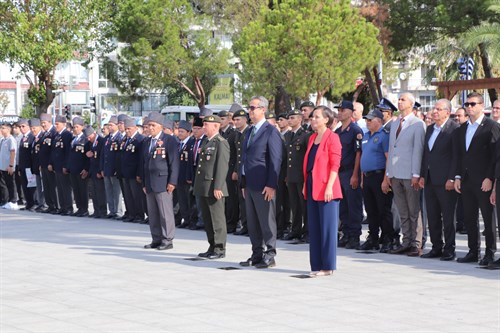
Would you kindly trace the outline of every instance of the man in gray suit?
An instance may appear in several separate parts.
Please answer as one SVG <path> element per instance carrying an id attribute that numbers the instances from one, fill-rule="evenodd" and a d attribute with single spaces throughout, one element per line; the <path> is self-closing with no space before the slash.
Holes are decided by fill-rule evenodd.
<path id="1" fill-rule="evenodd" d="M 392 254 L 402 254 L 406 253 L 409 256 L 421 256 L 422 228 L 422 224 L 419 220 L 420 196 L 419 178 L 425 137 L 425 123 L 413 114 L 413 106 L 415 102 L 414 96 L 410 93 L 404 93 L 399 96 L 398 105 L 400 116 L 391 127 L 389 143 L 389 149 L 386 172 L 386 177 L 382 185 L 386 194 L 391 186 L 394 194 L 394 201 L 399 212 L 401 220 L 401 230 L 403 234 L 403 241 L 401 245 L 391 251 Z"/>

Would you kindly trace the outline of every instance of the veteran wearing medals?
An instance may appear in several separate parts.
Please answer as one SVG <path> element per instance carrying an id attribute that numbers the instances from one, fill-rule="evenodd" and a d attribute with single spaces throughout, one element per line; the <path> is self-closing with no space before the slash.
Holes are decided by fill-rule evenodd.
<path id="1" fill-rule="evenodd" d="M 173 239 L 175 235 L 175 225 L 173 207 L 173 192 L 177 184 L 179 169 L 179 156 L 176 139 L 173 136 L 165 134 L 162 131 L 164 117 L 159 112 L 151 112 L 148 118 L 149 119 L 148 126 L 151 137 L 144 140 L 141 159 L 143 168 L 141 170 L 141 178 L 143 182 L 143 190 L 146 195 L 150 229 L 152 237 L 152 242 L 143 247 L 147 249 L 167 250 L 173 248 Z"/>
<path id="2" fill-rule="evenodd" d="M 70 175 L 70 179 L 77 210 L 73 215 L 79 217 L 85 217 L 89 215 L 88 208 L 88 174 L 90 167 L 90 160 L 86 153 L 91 150 L 91 144 L 83 133 L 84 125 L 84 120 L 78 116 L 73 119 L 73 132 L 74 136 L 71 142 L 71 149 L 69 155 L 69 161 L 68 166 Z"/>
<path id="3" fill-rule="evenodd" d="M 230 150 L 228 142 L 219 134 L 221 120 L 219 116 L 210 115 L 202 119 L 208 140 L 201 148 L 199 162 L 196 171 L 196 176 L 194 184 L 194 194 L 200 198 L 200 206 L 203 218 L 209 246 L 207 251 L 199 254 L 198 256 L 210 259 L 217 259 L 225 257 L 225 252 L 227 233 L 224 198 L 228 196 L 228 191 L 226 181 L 229 165 Z"/>

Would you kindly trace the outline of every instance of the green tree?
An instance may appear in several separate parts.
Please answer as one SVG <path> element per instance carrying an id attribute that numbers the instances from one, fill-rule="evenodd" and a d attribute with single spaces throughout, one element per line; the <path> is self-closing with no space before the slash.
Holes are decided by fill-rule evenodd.
<path id="1" fill-rule="evenodd" d="M 242 76 L 245 82 L 249 83 L 255 92 L 273 94 L 281 84 L 289 94 L 307 99 L 310 93 L 317 93 L 317 103 L 330 89 L 337 95 L 353 90 L 356 77 L 366 68 L 374 66 L 380 57 L 382 49 L 377 40 L 378 30 L 374 25 L 368 22 L 360 15 L 359 10 L 351 6 L 350 1 L 322 0 L 285 0 L 273 2 L 272 8 L 262 7 L 260 17 L 245 27 L 235 43 L 235 49 L 243 65 Z"/>
<path id="2" fill-rule="evenodd" d="M 21 75 L 25 76 L 29 83 L 28 97 L 35 106 L 38 114 L 46 111 L 55 97 L 53 90 L 57 89 L 58 84 L 54 78 L 55 68 L 59 63 L 75 59 L 88 60 L 96 49 L 104 46 L 109 25 L 109 21 L 113 10 L 108 1 L 102 0 L 17 0 L 0 1 L 0 61 L 8 62 L 12 67 L 16 66 L 20 68 Z"/>
<path id="3" fill-rule="evenodd" d="M 166 91 L 170 85 L 177 85 L 187 92 L 200 108 L 205 105 L 207 95 L 216 82 L 216 75 L 230 72 L 228 61 L 230 54 L 229 50 L 221 48 L 216 38 L 213 38 L 213 28 L 209 25 L 210 20 L 204 15 L 195 13 L 190 2 L 186 0 L 174 0 L 170 1 L 154 0 L 143 2 L 132 0 L 120 0 L 118 4 L 118 13 L 115 23 L 118 41 L 124 45 L 118 49 L 118 61 L 113 63 L 115 76 L 113 80 L 121 91 L 133 95 L 141 95 L 148 91 Z"/>

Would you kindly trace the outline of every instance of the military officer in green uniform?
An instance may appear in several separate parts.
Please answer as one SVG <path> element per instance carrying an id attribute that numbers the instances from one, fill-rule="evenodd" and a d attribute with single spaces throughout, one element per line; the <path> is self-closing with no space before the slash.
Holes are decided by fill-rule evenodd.
<path id="1" fill-rule="evenodd" d="M 205 129 L 208 140 L 201 147 L 199 163 L 196 170 L 196 175 L 194 185 L 194 194 L 200 198 L 200 206 L 207 236 L 209 247 L 207 251 L 199 254 L 199 257 L 211 259 L 225 258 L 225 251 L 227 235 L 227 226 L 226 226 L 224 198 L 228 196 L 228 191 L 226 183 L 226 178 L 229 166 L 230 150 L 228 142 L 219 134 L 221 120 L 219 116 L 213 115 L 209 115 L 203 119 L 203 126 Z"/>

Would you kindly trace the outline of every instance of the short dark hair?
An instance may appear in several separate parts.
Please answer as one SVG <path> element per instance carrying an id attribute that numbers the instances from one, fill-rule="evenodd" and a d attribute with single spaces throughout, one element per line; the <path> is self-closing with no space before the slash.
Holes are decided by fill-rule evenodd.
<path id="1" fill-rule="evenodd" d="M 472 92 L 467 95 L 467 99 L 472 98 L 478 98 L 480 103 L 484 103 L 484 97 L 480 94 L 476 92 Z"/>
<path id="2" fill-rule="evenodd" d="M 332 124 L 334 120 L 335 117 L 333 111 L 329 108 L 328 107 L 323 105 L 319 105 L 313 109 L 313 115 L 316 110 L 317 110 L 321 111 L 324 118 L 328 118 L 328 121 L 326 125 L 329 128 Z"/>

